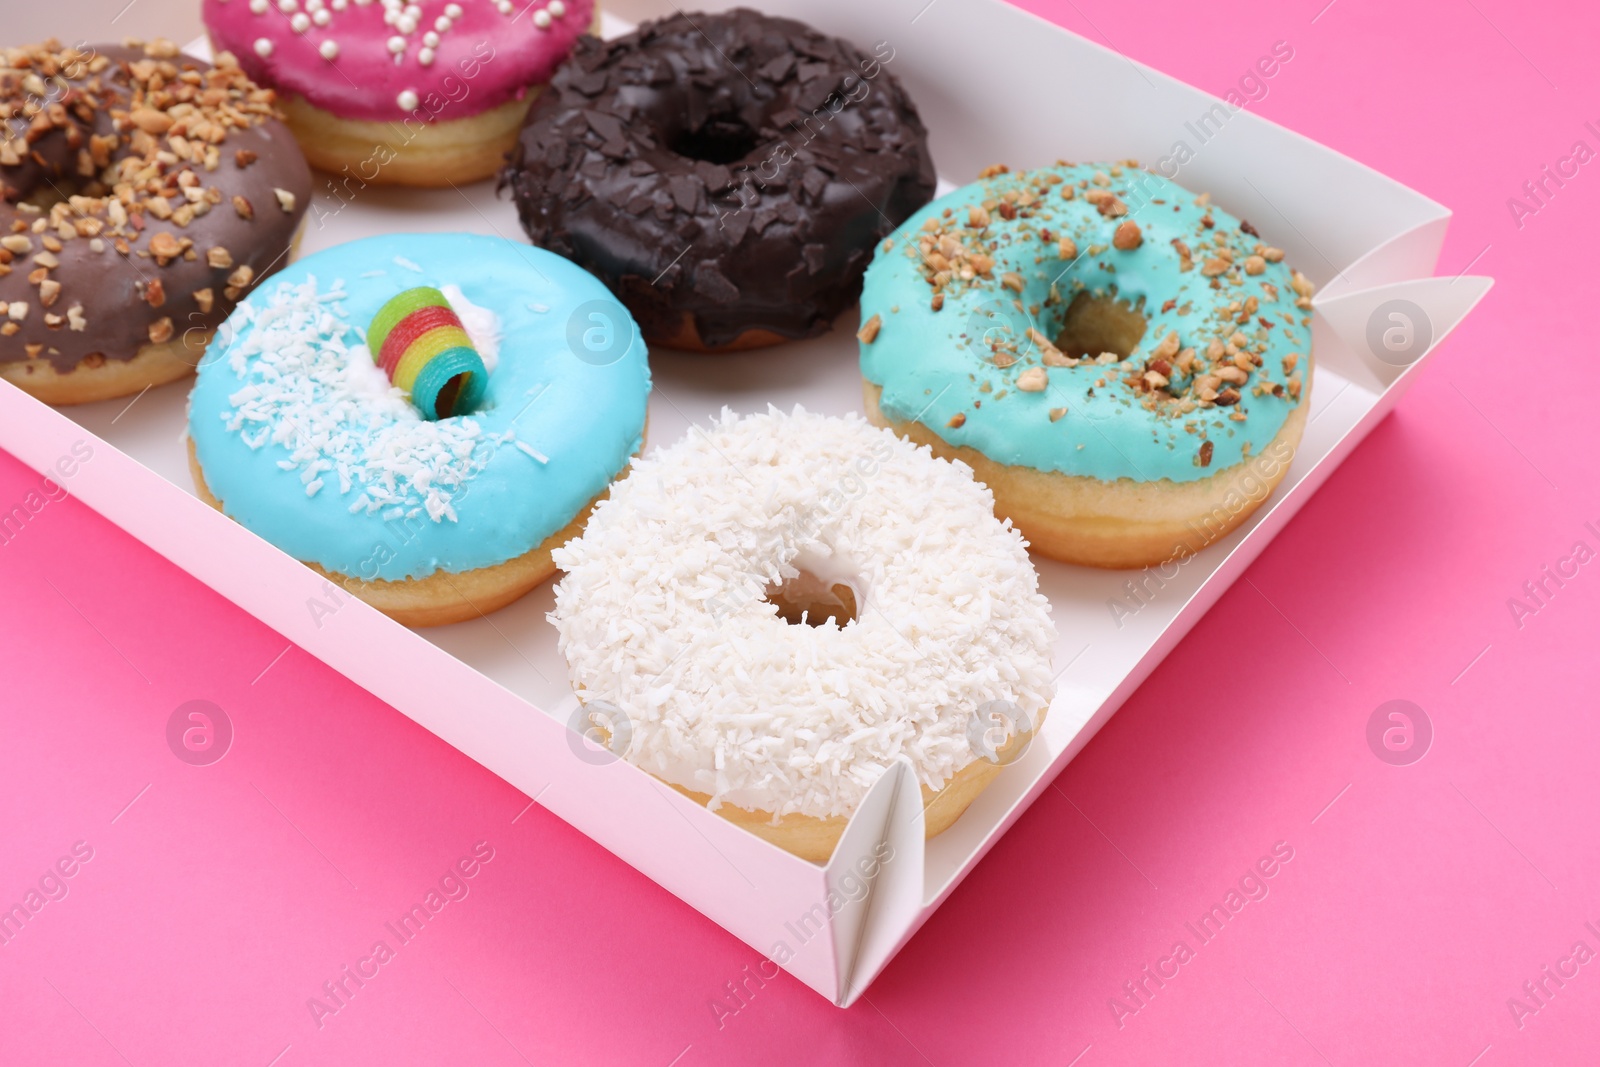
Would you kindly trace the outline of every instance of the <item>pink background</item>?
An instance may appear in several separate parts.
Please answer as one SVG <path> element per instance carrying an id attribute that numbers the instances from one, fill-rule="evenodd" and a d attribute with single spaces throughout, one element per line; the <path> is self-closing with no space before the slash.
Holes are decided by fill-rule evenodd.
<path id="1" fill-rule="evenodd" d="M 1591 1062 L 1600 1037 L 1600 962 L 1586 965 L 1519 1023 L 1506 1003 L 1583 942 L 1600 952 L 1600 860 L 1593 663 L 1600 612 L 1600 564 L 1585 566 L 1520 626 L 1507 602 L 1581 541 L 1600 551 L 1600 494 L 1592 471 L 1594 271 L 1600 177 L 1583 168 L 1520 225 L 1507 202 L 1581 140 L 1600 151 L 1595 11 L 1486 0 L 1422 5 L 1364 0 L 1134 4 L 1073 0 L 1028 5 L 1080 32 L 1220 95 L 1280 39 L 1295 51 L 1253 109 L 1387 172 L 1457 211 L 1439 271 L 1489 273 L 1500 283 L 1399 406 L 964 883 L 853 1009 L 841 1012 L 785 976 L 755 984 L 735 1013 L 725 985 L 757 970 L 761 958 L 481 768 L 227 604 L 72 500 L 49 504 L 0 554 L 0 827 L 0 906 L 19 899 L 80 840 L 94 855 L 0 953 L 0 1062 L 326 1064 L 395 1062 L 709 1064 L 764 1062 L 976 1063 L 1545 1064 Z M 480 840 L 494 850 L 467 889 L 319 1027 L 305 1002 L 391 934 L 386 928 Z M 238 733 L 225 759 L 203 768 L 175 760 L 164 735 L 173 708 L 198 697 L 225 707 Z M 1368 717 L 1389 699 L 1413 700 L 1433 722 L 1432 750 L 1409 767 L 1381 763 L 1365 741 Z M 1186 929 L 1280 841 L 1294 855 L 1211 943 Z M 1137 1012 L 1117 1018 L 1108 1002 L 1182 939 L 1195 953 Z M 7 508 L 37 484 L 37 476 L 0 453 L 0 500 Z"/>

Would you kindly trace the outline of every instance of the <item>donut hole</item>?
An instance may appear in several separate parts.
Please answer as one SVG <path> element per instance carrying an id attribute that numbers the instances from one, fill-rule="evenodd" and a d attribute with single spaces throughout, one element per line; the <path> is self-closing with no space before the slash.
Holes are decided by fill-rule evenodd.
<path id="1" fill-rule="evenodd" d="M 777 607 L 779 617 L 789 624 L 819 627 L 830 624 L 841 628 L 857 618 L 858 600 L 854 587 L 846 582 L 829 581 L 801 567 L 795 576 L 767 588 L 764 599 Z"/>
<path id="2" fill-rule="evenodd" d="M 457 410 L 457 405 L 471 378 L 471 373 L 467 372 L 450 378 L 439 391 L 435 403 L 435 410 L 440 418 L 444 418 L 467 413 Z"/>
<path id="3" fill-rule="evenodd" d="M 42 179 L 22 189 L 14 202 L 29 216 L 35 217 L 39 214 L 46 213 L 57 204 L 69 201 L 74 196 L 102 193 L 103 187 L 96 183 L 91 187 L 83 186 L 73 178 L 65 175 L 59 175 L 46 180 Z"/>
<path id="4" fill-rule="evenodd" d="M 735 163 L 749 156 L 762 142 L 760 134 L 736 116 L 713 116 L 697 128 L 681 130 L 670 144 L 671 150 L 683 158 L 719 165 Z"/>
<path id="5" fill-rule="evenodd" d="M 1055 344 L 1063 353 L 1074 358 L 1093 358 L 1105 352 L 1114 353 L 1120 359 L 1127 358 L 1139 344 L 1147 330 L 1147 321 L 1140 309 L 1142 303 L 1135 305 L 1106 294 L 1080 292 L 1073 299 L 1067 309 Z"/>

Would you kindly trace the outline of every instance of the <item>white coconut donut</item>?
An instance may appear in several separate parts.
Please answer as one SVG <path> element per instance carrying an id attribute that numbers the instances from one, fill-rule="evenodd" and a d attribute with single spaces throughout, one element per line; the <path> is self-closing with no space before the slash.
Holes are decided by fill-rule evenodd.
<path id="1" fill-rule="evenodd" d="M 725 410 L 720 420 L 645 458 L 597 506 L 584 533 L 553 556 L 562 571 L 552 615 L 574 688 L 624 758 L 733 821 L 808 859 L 823 862 L 872 783 L 901 755 L 911 759 L 923 787 L 929 837 L 953 822 L 1042 719 L 1054 691 L 1049 651 L 1056 634 L 1021 535 L 993 515 L 993 497 L 964 464 L 948 462 L 855 416 L 832 418 L 796 410 L 739 417 Z"/>

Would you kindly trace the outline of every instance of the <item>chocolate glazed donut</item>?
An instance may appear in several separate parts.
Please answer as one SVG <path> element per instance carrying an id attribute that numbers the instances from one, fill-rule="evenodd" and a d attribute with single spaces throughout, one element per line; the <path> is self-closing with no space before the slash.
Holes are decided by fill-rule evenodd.
<path id="1" fill-rule="evenodd" d="M 132 393 L 191 373 L 212 333 L 251 286 L 285 262 L 310 192 L 310 172 L 288 129 L 275 120 L 272 92 L 254 86 L 226 53 L 214 65 L 183 55 L 170 43 L 64 47 L 53 41 L 35 47 L 0 49 L 0 375 L 49 403 L 77 403 Z"/>
<path id="2" fill-rule="evenodd" d="M 936 183 L 924 127 L 913 105 L 887 68 L 894 50 L 882 43 L 871 54 L 796 22 L 738 9 L 723 14 L 671 16 L 609 43 L 585 36 L 530 111 L 500 185 L 512 187 L 524 227 L 533 243 L 567 256 L 601 278 L 632 313 L 650 344 L 707 351 L 736 350 L 821 334 L 856 298 L 875 243 L 930 199 Z"/>

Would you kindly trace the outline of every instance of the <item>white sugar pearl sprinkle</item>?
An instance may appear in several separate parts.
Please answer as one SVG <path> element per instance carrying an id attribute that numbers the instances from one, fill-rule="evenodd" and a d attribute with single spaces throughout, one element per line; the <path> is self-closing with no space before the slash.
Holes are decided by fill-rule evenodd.
<path id="1" fill-rule="evenodd" d="M 534 14 L 533 19 L 534 25 L 540 29 L 545 29 L 549 28 L 552 22 L 552 17 L 548 10 L 541 9 Z"/>
<path id="2" fill-rule="evenodd" d="M 339 51 L 338 43 L 330 39 L 322 42 L 319 48 L 319 54 L 326 60 L 331 61 L 337 58 Z"/>
<path id="3" fill-rule="evenodd" d="M 451 28 L 452 22 L 448 16 L 440 15 L 434 22 L 434 28 L 439 32 L 446 32 Z"/>
<path id="4" fill-rule="evenodd" d="M 404 37 L 396 35 L 390 37 L 387 42 L 387 47 L 390 52 L 396 54 L 402 53 L 406 47 L 406 42 Z"/>
<path id="5" fill-rule="evenodd" d="M 435 58 L 435 54 L 432 48 L 423 47 L 419 52 L 417 57 L 420 64 L 425 67 L 431 66 Z"/>
<path id="6" fill-rule="evenodd" d="M 265 14 L 269 9 L 269 4 L 268 0 L 250 0 L 249 8 L 252 13 L 258 15 Z"/>
<path id="7" fill-rule="evenodd" d="M 547 9 L 553 18 L 562 18 L 566 13 L 566 8 L 563 0 L 550 0 Z"/>
<path id="8" fill-rule="evenodd" d="M 449 3 L 445 9 L 445 15 L 453 19 L 460 18 L 463 12 L 462 7 L 456 3 Z"/>
<path id="9" fill-rule="evenodd" d="M 429 30 L 423 37 L 423 43 L 426 47 L 433 48 L 437 47 L 440 41 L 440 37 L 438 33 Z"/>
<path id="10" fill-rule="evenodd" d="M 311 24 L 310 17 L 303 12 L 300 12 L 293 15 L 291 19 L 291 28 L 297 33 L 305 33 L 309 28 Z"/>
<path id="11" fill-rule="evenodd" d="M 271 55 L 273 50 L 273 44 L 268 38 L 257 38 L 253 44 L 253 49 L 258 56 L 265 58 Z"/>
<path id="12" fill-rule="evenodd" d="M 407 111 L 413 111 L 418 107 L 419 101 L 417 93 L 409 88 L 399 93 L 396 102 L 401 109 Z"/>
<path id="13" fill-rule="evenodd" d="M 318 10 L 312 16 L 312 20 L 314 24 L 320 27 L 325 27 L 331 22 L 331 14 L 326 10 Z"/>
<path id="14" fill-rule="evenodd" d="M 298 0 L 279 0 L 278 6 L 280 11 L 287 14 L 291 14 L 298 10 Z"/>
<path id="15" fill-rule="evenodd" d="M 497 10 L 503 15 L 510 15 L 513 10 L 513 6 L 509 0 L 497 0 Z"/>
<path id="16" fill-rule="evenodd" d="M 417 23 L 415 19 L 407 15 L 402 15 L 397 22 L 396 27 L 402 34 L 408 35 L 414 33 L 417 28 Z"/>
<path id="17" fill-rule="evenodd" d="M 342 11 L 346 9 L 348 5 L 348 0 L 332 0 L 330 5 L 334 11 Z"/>

